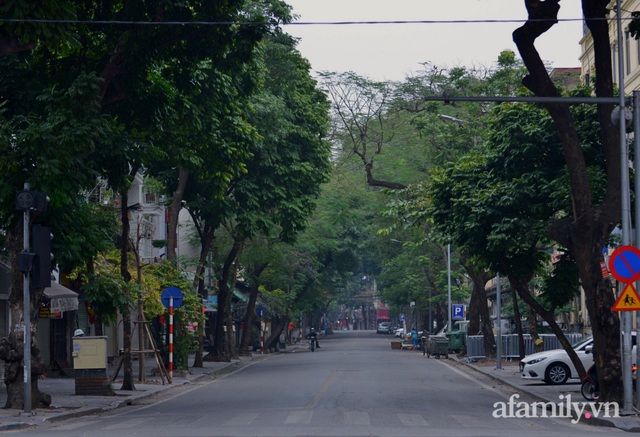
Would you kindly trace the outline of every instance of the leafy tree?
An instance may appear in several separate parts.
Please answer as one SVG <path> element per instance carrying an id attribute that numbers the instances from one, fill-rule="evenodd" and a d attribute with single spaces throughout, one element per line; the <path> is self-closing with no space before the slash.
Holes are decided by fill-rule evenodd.
<path id="1" fill-rule="evenodd" d="M 604 401 L 622 401 L 622 366 L 618 344 L 620 329 L 617 314 L 611 311 L 614 303 L 614 297 L 607 282 L 600 273 L 600 264 L 603 260 L 602 249 L 615 225 L 620 222 L 621 206 L 620 147 L 619 128 L 611 122 L 612 104 L 597 104 L 597 117 L 599 125 L 600 152 L 604 159 L 606 174 L 606 190 L 603 197 L 592 185 L 587 158 L 581 144 L 575 121 L 567 104 L 551 100 L 544 104 L 556 126 L 566 166 L 572 201 L 572 207 L 567 216 L 557 218 L 550 228 L 550 236 L 567 250 L 576 261 L 585 295 L 594 338 L 594 358 L 600 379 L 601 397 Z M 553 82 L 535 46 L 536 39 L 552 28 L 557 21 L 559 2 L 535 0 L 527 3 L 528 21 L 513 32 L 513 38 L 529 73 L 522 83 L 538 97 L 561 97 L 560 92 Z M 614 97 L 614 89 L 610 37 L 607 18 L 609 13 L 608 2 L 604 0 L 586 0 L 582 2 L 583 15 L 594 42 L 594 60 L 597 73 L 595 80 L 595 94 L 599 97 Z"/>
<path id="2" fill-rule="evenodd" d="M 519 87 L 518 81 L 523 73 L 522 65 L 516 60 L 513 52 L 504 52 L 500 54 L 498 70 L 454 68 L 444 70 L 428 63 L 420 73 L 398 84 L 376 84 L 352 74 L 325 76 L 325 83 L 335 102 L 335 136 L 342 152 L 338 164 L 345 169 L 355 165 L 356 157 L 360 160 L 368 185 L 403 189 L 399 191 L 386 193 L 389 204 L 384 213 L 388 222 L 381 226 L 386 240 L 393 239 L 405 242 L 403 250 L 414 251 L 413 263 L 393 262 L 396 251 L 387 249 L 391 259 L 380 258 L 380 265 L 394 265 L 389 274 L 383 274 L 388 280 L 392 274 L 409 282 L 395 282 L 398 289 L 419 289 L 417 278 L 421 278 L 423 290 L 433 288 L 430 300 L 424 292 L 418 301 L 425 307 L 442 299 L 441 290 L 445 289 L 438 283 L 445 260 L 442 249 L 432 241 L 422 199 L 430 170 L 446 163 L 482 144 L 486 135 L 486 119 L 490 106 L 483 103 L 466 103 L 451 105 L 425 101 L 424 96 L 440 96 L 452 89 L 476 95 L 514 94 Z M 477 280 L 473 289 L 476 294 L 481 293 L 485 298 L 472 298 L 472 302 L 486 301 L 485 287 L 486 273 L 473 266 L 470 258 L 465 258 L 468 274 Z M 479 323 L 481 309 L 488 340 L 493 340 L 487 307 L 472 308 L 472 319 Z M 385 294 L 385 286 L 394 282 L 378 281 L 380 288 Z M 489 351 L 496 349 L 492 344 L 485 348 Z M 394 295 L 388 290 L 387 299 Z M 398 266 L 404 266 L 405 270 L 399 271 Z M 441 261 L 435 262 L 434 256 Z"/>
<path id="3" fill-rule="evenodd" d="M 216 248 L 220 257 L 218 275 L 218 314 L 212 359 L 227 360 L 236 353 L 230 347 L 233 342 L 224 342 L 224 324 L 228 315 L 226 310 L 235 279 L 236 259 L 252 239 L 260 235 L 270 240 L 293 242 L 298 233 L 306 227 L 308 217 L 312 212 L 321 186 L 327 179 L 330 168 L 329 157 L 329 144 L 324 140 L 328 121 L 326 96 L 316 88 L 316 83 L 309 75 L 310 66 L 295 49 L 295 41 L 286 34 L 277 32 L 259 48 L 265 68 L 262 88 L 252 98 L 247 120 L 258 135 L 248 144 L 252 157 L 244 163 L 244 172 L 236 174 L 230 181 L 223 197 L 211 193 L 209 181 L 196 175 L 196 180 L 186 193 L 189 208 L 196 221 L 203 242 L 212 241 L 213 234 L 222 224 L 228 245 L 219 244 Z M 207 252 L 203 243 L 201 262 Z"/>
<path id="4" fill-rule="evenodd" d="M 30 7 L 14 2 L 0 4 L 4 16 L 23 17 L 23 22 L 3 22 L 0 45 L 6 89 L 1 132 L 9 149 L 6 156 L 14 155 L 3 176 L 5 212 L 12 211 L 12 192 L 27 179 L 35 189 L 47 192 L 51 198 L 50 216 L 56 216 L 56 207 L 93 184 L 97 175 L 107 176 L 111 186 L 122 194 L 121 273 L 125 282 L 130 280 L 127 264 L 128 221 L 126 192 L 134 174 L 149 158 L 161 154 L 162 148 L 179 139 L 188 151 L 191 141 L 196 142 L 217 130 L 217 126 L 199 112 L 193 91 L 194 72 L 209 70 L 205 80 L 216 77 L 228 79 L 214 81 L 222 94 L 232 94 L 249 83 L 229 84 L 228 77 L 248 78 L 241 74 L 254 52 L 254 46 L 288 9 L 282 2 L 252 4 L 239 0 L 213 4 L 201 1 L 169 1 L 161 5 L 143 0 L 105 7 L 101 3 L 70 0 L 60 3 L 45 2 Z M 21 247 L 12 217 L 9 215 L 6 245 L 12 257 Z M 123 389 L 133 389 L 130 358 L 127 352 Z M 204 21 L 219 22 L 253 22 L 250 26 L 213 26 L 198 24 Z M 124 312 L 125 351 L 129 350 L 130 332 L 129 313 Z M 187 25 L 140 25 L 135 23 L 169 21 L 195 22 Z M 236 147 L 227 147 L 232 162 L 226 168 L 237 168 Z M 20 296 L 14 292 L 14 319 L 19 320 Z M 64 23 L 29 21 L 42 18 L 68 20 Z M 128 26 L 105 24 L 115 20 L 131 22 Z M 12 399 L 9 403 L 16 408 L 20 408 L 21 399 Z M 221 179 L 229 178 L 228 171 L 220 174 Z M 16 280 L 11 290 L 18 289 Z M 40 299 L 36 293 L 34 304 Z"/>

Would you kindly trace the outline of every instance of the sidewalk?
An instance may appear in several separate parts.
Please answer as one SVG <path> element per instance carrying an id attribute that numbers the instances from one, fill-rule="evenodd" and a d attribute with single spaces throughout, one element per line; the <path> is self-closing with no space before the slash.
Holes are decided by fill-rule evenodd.
<path id="1" fill-rule="evenodd" d="M 52 402 L 49 409 L 34 409 L 27 415 L 24 410 L 6 409 L 1 408 L 6 403 L 7 393 L 4 383 L 0 384 L 0 432 L 26 428 L 48 421 L 60 420 L 107 411 L 131 404 L 137 400 L 151 397 L 158 393 L 183 385 L 193 383 L 202 377 L 233 371 L 232 367 L 237 367 L 250 361 L 261 359 L 269 355 L 256 354 L 227 362 L 205 362 L 203 368 L 189 368 L 189 374 L 185 375 L 174 372 L 172 384 L 162 384 L 161 378 L 152 374 L 152 369 L 156 364 L 152 356 L 148 355 L 145 360 L 147 370 L 145 374 L 146 384 L 138 383 L 138 363 L 136 359 L 133 363 L 133 367 L 135 391 L 123 391 L 118 388 L 122 386 L 122 369 L 113 385 L 115 389 L 115 396 L 83 396 L 75 394 L 75 379 L 71 377 L 57 377 L 38 381 L 38 388 L 43 392 L 52 395 Z M 111 365 L 106 372 L 110 378 L 116 371 Z"/>
<path id="2" fill-rule="evenodd" d="M 568 395 L 570 395 L 570 402 L 587 403 L 581 393 L 581 383 L 576 380 L 572 380 L 562 385 L 549 385 L 541 381 L 531 381 L 522 379 L 519 370 L 519 363 L 515 361 L 503 361 L 500 369 L 496 369 L 496 363 L 485 363 L 481 362 L 471 363 L 466 362 L 451 355 L 453 359 L 513 388 L 515 393 L 522 392 L 541 402 L 551 402 L 557 404 L 562 403 L 566 404 Z M 580 423 L 598 426 L 614 427 L 629 432 L 640 433 L 640 415 L 621 416 L 617 418 L 589 417 L 591 418 L 581 417 Z"/>

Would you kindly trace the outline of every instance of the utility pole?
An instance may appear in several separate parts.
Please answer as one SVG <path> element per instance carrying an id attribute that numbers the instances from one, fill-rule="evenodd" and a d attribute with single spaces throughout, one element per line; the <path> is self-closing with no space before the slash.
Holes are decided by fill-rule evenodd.
<path id="1" fill-rule="evenodd" d="M 45 194 L 30 190 L 29 182 L 25 182 L 22 191 L 17 191 L 15 199 L 15 209 L 23 212 L 23 249 L 18 258 L 18 269 L 23 275 L 23 350 L 24 412 L 30 415 L 32 402 L 31 395 L 31 302 L 30 290 L 32 285 L 37 288 L 44 288 L 50 286 L 50 233 L 49 228 L 39 227 L 36 234 L 38 241 L 34 239 L 35 253 L 30 253 L 30 211 L 43 211 L 47 209 L 48 199 Z M 32 284 L 31 274 L 35 274 Z"/>
<path id="2" fill-rule="evenodd" d="M 23 273 L 23 352 L 24 394 L 24 403 L 23 407 L 26 414 L 31 413 L 31 340 L 30 281 L 30 275 L 31 265 Z M 29 252 L 29 242 L 30 236 L 29 232 L 30 218 L 30 207 L 23 211 L 23 253 L 28 256 Z M 24 190 L 29 192 L 29 183 L 24 183 Z"/>

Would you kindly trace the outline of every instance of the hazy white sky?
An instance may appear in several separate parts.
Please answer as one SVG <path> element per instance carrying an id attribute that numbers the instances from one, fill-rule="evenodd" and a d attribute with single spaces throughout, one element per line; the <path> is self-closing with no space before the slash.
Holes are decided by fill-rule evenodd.
<path id="1" fill-rule="evenodd" d="M 510 49 L 518 54 L 511 33 L 522 24 L 518 22 L 492 23 L 371 24 L 335 25 L 302 24 L 286 26 L 285 30 L 290 34 L 300 38 L 299 50 L 311 63 L 314 71 L 351 71 L 378 80 L 402 80 L 406 75 L 421 69 L 420 63 L 430 62 L 442 67 L 467 66 L 493 66 L 501 50 Z M 293 8 L 293 12 L 299 16 L 298 23 L 361 21 L 431 21 L 454 20 L 526 20 L 525 0 L 286 0 Z M 542 58 L 556 67 L 579 67 L 580 43 L 582 32 L 582 21 L 561 21 L 581 18 L 581 2 L 577 0 L 561 0 L 560 22 L 538 40 L 537 46 Z"/>

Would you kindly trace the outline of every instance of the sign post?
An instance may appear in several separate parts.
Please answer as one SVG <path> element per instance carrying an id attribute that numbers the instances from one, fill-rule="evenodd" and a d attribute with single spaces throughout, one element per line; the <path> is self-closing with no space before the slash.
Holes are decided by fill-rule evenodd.
<path id="1" fill-rule="evenodd" d="M 182 305 L 183 295 L 179 288 L 171 286 L 162 292 L 161 299 L 164 306 L 169 309 L 169 371 L 170 379 L 173 380 L 173 319 L 174 307 L 179 307 Z"/>
<path id="2" fill-rule="evenodd" d="M 24 411 L 27 415 L 31 413 L 32 402 L 31 389 L 32 385 L 31 374 L 31 320 L 30 315 L 31 311 L 30 292 L 30 272 L 26 270 L 23 274 L 23 347 L 24 355 L 23 359 L 24 405 Z M 30 235 L 29 231 L 30 217 L 30 213 L 29 209 L 25 209 L 23 213 L 23 253 L 29 253 L 29 243 Z M 24 183 L 25 190 L 29 190 L 29 184 Z"/>
<path id="3" fill-rule="evenodd" d="M 640 298 L 637 293 L 633 283 L 640 280 L 640 249 L 630 245 L 624 245 L 617 248 L 612 254 L 609 261 L 609 267 L 614 278 L 626 285 L 612 308 L 612 311 L 623 311 L 621 319 L 623 320 L 623 362 L 622 362 L 624 397 L 624 412 L 630 412 L 633 410 L 632 393 L 632 360 L 631 353 L 632 349 L 631 332 L 631 319 L 630 314 L 626 311 L 634 311 L 640 309 Z"/>

